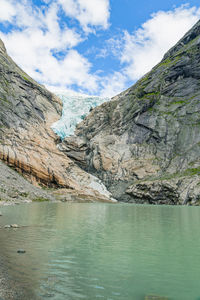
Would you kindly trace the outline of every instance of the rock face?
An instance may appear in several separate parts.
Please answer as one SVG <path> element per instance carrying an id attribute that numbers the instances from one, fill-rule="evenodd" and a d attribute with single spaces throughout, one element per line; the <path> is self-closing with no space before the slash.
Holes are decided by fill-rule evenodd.
<path id="1" fill-rule="evenodd" d="M 77 196 L 80 194 L 82 198 L 88 195 L 94 200 L 111 201 L 111 195 L 100 181 L 100 180 L 82 170 L 69 158 L 57 149 L 56 144 L 57 137 L 53 132 L 50 127 L 54 122 L 60 118 L 62 107 L 60 99 L 45 89 L 45 87 L 37 83 L 19 68 L 8 55 L 2 41 L 0 39 L 0 103 L 1 107 L 0 114 L 0 159 L 8 165 L 24 175 L 27 179 L 33 183 L 55 188 L 64 188 L 63 193 L 72 194 Z"/>
<path id="2" fill-rule="evenodd" d="M 188 203 L 199 204 L 200 194 L 200 20 L 174 47 L 167 52 L 162 61 L 132 87 L 92 111 L 86 119 L 78 125 L 74 137 L 67 138 L 57 147 L 78 163 L 80 167 L 100 178 L 115 198 L 125 201 L 144 203 L 186 204 Z"/>

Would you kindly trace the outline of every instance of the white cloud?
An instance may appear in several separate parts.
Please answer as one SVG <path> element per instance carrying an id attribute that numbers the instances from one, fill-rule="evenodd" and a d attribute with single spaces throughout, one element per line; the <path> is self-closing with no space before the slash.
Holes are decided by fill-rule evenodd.
<path id="1" fill-rule="evenodd" d="M 126 85 L 127 77 L 122 73 L 118 72 L 114 72 L 114 73 L 109 75 L 109 76 L 104 77 L 101 82 L 101 90 L 100 95 L 103 97 L 111 97 L 116 95 L 124 90 Z"/>
<path id="2" fill-rule="evenodd" d="M 97 90 L 96 75 L 90 75 L 89 71 L 91 66 L 89 62 L 74 49 L 68 51 L 68 52 L 64 59 L 60 61 L 53 57 L 48 57 L 45 59 L 43 55 L 43 61 L 41 61 L 43 74 L 38 74 L 38 79 L 40 82 L 44 74 L 46 74 L 45 83 L 52 86 L 66 86 L 70 87 L 74 84 L 76 84 L 81 88 L 87 89 L 93 92 Z"/>
<path id="3" fill-rule="evenodd" d="M 183 6 L 172 11 L 165 12 L 161 11 L 152 15 L 152 18 L 142 25 L 140 29 L 131 34 L 126 31 L 124 34 L 123 43 L 123 48 L 121 52 L 120 59 L 121 63 L 125 63 L 126 67 L 123 69 L 123 73 L 126 74 L 129 79 L 134 80 L 138 79 L 147 72 L 162 59 L 163 55 L 197 22 L 200 16 L 200 9 L 194 8 L 196 7 L 190 8 Z"/>
<path id="4" fill-rule="evenodd" d="M 15 14 L 16 14 L 15 7 L 6 0 L 0 0 L 1 13 L 0 14 L 0 22 L 6 22 L 6 21 L 10 22 Z"/>
<path id="5" fill-rule="evenodd" d="M 109 19 L 110 14 L 109 9 L 109 0 L 58 0 L 62 6 L 67 16 L 77 19 L 82 27 L 84 31 L 89 32 L 91 31 L 91 27 L 96 26 L 94 27 L 99 26 L 103 28 L 103 29 L 107 29 L 109 25 L 108 21 Z"/>
<path id="6" fill-rule="evenodd" d="M 91 75 L 90 72 L 91 65 L 86 58 L 85 58 L 72 48 L 77 45 L 84 39 L 77 33 L 75 29 L 64 26 L 60 27 L 58 13 L 59 9 L 59 5 L 55 3 L 51 4 L 44 12 L 39 9 L 35 9 L 26 2 L 25 3 L 19 2 L 16 6 L 12 0 L 7 0 L 7 2 L 13 10 L 12 18 L 15 18 L 15 24 L 20 30 L 16 29 L 6 34 L 0 31 L 0 36 L 5 43 L 8 52 L 17 63 L 31 76 L 36 80 L 44 84 L 57 87 L 58 86 L 69 87 L 72 85 L 76 85 L 80 88 L 90 90 L 91 92 L 97 89 L 96 79 L 96 75 Z"/>
<path id="7" fill-rule="evenodd" d="M 200 8 L 193 7 L 191 8 L 185 5 L 170 11 L 160 11 L 152 15 L 150 19 L 145 22 L 140 28 L 132 33 L 125 31 L 119 36 L 112 38 L 107 41 L 107 46 L 99 51 L 98 57 L 105 57 L 112 55 L 120 61 L 121 65 L 119 70 L 102 79 L 101 84 L 102 85 L 101 92 L 102 95 L 113 96 L 129 87 L 130 81 L 134 82 L 140 78 L 159 62 L 163 57 L 164 54 L 181 39 L 186 32 L 197 22 L 200 17 Z"/>
<path id="8" fill-rule="evenodd" d="M 95 29 L 104 29 L 108 28 L 109 12 L 109 0 L 44 0 L 50 5 L 39 8 L 33 6 L 29 0 L 0 0 L 0 7 L 1 11 L 0 18 L 1 23 L 13 25 L 13 29 L 8 33 L 4 33 L 0 31 L 0 37 L 5 42 L 8 52 L 17 63 L 23 69 L 36 80 L 46 85 L 52 90 L 72 90 L 75 85 L 76 90 L 106 96 L 113 96 L 125 89 L 130 85 L 130 80 L 133 82 L 138 79 L 152 68 L 157 63 L 161 60 L 165 52 L 177 42 L 192 26 L 200 18 L 200 9 L 183 6 L 174 10 L 166 12 L 161 11 L 156 13 L 136 31 L 132 33 L 128 31 L 122 32 L 115 38 L 109 40 L 107 48 L 102 48 L 96 56 L 96 59 L 100 58 L 102 59 L 110 55 L 114 56 L 119 62 L 119 67 L 115 69 L 108 74 L 99 70 L 92 72 L 92 66 L 91 62 L 74 48 L 87 38 L 84 32 L 77 27 L 69 27 L 66 23 L 61 25 L 61 21 L 59 17 L 61 10 L 61 6 L 65 11 L 66 15 L 79 21 L 86 34 Z M 89 50 L 87 56 L 90 57 Z M 102 38 L 102 43 L 105 43 Z"/>

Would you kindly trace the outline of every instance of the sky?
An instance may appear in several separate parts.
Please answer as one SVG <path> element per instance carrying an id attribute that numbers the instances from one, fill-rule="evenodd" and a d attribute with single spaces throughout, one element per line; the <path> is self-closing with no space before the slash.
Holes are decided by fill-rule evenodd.
<path id="1" fill-rule="evenodd" d="M 58 0 L 0 0 L 0 37 L 3 41 L 9 54 L 21 68 L 37 81 L 44 85 L 50 90 L 57 93 L 67 92 L 72 93 L 77 92 L 92 95 L 98 95 L 104 97 L 111 97 L 121 92 L 132 85 L 162 59 L 163 55 L 200 19 L 200 3 L 196 0 L 167 0 L 163 1 L 157 0 Z"/>

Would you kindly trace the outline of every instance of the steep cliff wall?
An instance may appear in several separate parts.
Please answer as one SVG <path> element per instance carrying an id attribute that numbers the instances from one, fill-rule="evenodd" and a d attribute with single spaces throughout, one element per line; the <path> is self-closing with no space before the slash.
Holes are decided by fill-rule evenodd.
<path id="1" fill-rule="evenodd" d="M 110 200 L 110 195 L 100 180 L 82 170 L 71 160 L 64 154 L 57 149 L 56 144 L 57 137 L 50 128 L 51 124 L 60 118 L 62 106 L 60 99 L 45 89 L 45 87 L 37 83 L 19 68 L 8 55 L 2 41 L 0 39 L 0 142 L 0 159 L 13 168 L 22 174 L 33 183 L 55 188 L 62 188 L 61 194 L 70 194 L 76 199 L 80 196 L 81 199 L 100 200 L 105 201 Z"/>
<path id="2" fill-rule="evenodd" d="M 99 177 L 113 194 L 117 198 L 123 201 L 157 203 L 184 204 L 188 203 L 199 204 L 200 198 L 200 75 L 200 20 L 173 48 L 168 51 L 161 62 L 133 86 L 110 101 L 94 109 L 86 119 L 78 125 L 74 137 L 66 138 L 62 144 L 58 145 L 59 149 L 76 161 L 83 169 Z"/>

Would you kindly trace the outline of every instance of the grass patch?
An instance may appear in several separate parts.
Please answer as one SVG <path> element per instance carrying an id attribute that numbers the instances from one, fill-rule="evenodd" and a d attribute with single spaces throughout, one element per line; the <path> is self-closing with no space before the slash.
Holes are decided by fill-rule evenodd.
<path id="1" fill-rule="evenodd" d="M 6 193 L 6 188 L 5 190 L 2 186 L 0 189 L 0 190 L 2 193 Z"/>
<path id="2" fill-rule="evenodd" d="M 168 58 L 163 61 L 164 62 L 159 63 L 158 67 L 159 66 L 167 66 L 173 62 L 170 58 Z"/>
<path id="3" fill-rule="evenodd" d="M 163 67 L 167 67 L 173 64 L 173 65 L 181 59 L 182 55 L 178 54 L 180 55 L 173 56 L 175 57 L 169 57 L 164 60 L 164 61 L 159 63 L 158 66 L 158 67 L 163 66 Z"/>
<path id="4" fill-rule="evenodd" d="M 196 167 L 198 168 L 189 168 L 181 172 L 171 173 L 173 174 L 167 173 L 166 173 L 158 177 L 150 176 L 152 177 L 146 177 L 145 179 L 139 180 L 138 179 L 137 183 L 140 183 L 148 181 L 157 181 L 170 180 L 185 177 L 191 176 L 200 175 L 200 167 Z"/>
<path id="5" fill-rule="evenodd" d="M 148 112 L 151 112 L 156 111 L 153 107 L 149 107 L 151 108 L 148 108 Z"/>
<path id="6" fill-rule="evenodd" d="M 155 92 L 147 93 L 141 88 L 137 90 L 137 94 L 136 95 L 138 99 L 139 97 L 139 100 L 151 99 L 156 97 L 160 95 L 160 92 Z"/>
<path id="7" fill-rule="evenodd" d="M 166 180 L 171 179 L 181 177 L 189 176 L 200 175 L 200 167 L 196 168 L 189 168 L 181 172 L 179 172 L 171 174 L 167 174 L 160 178 L 163 180 L 168 179 Z"/>
<path id="8" fill-rule="evenodd" d="M 25 192 L 20 193 L 20 196 L 25 197 L 25 198 L 29 196 L 29 193 Z"/>
<path id="9" fill-rule="evenodd" d="M 4 198 L 0 198 L 0 202 L 7 202 L 10 201 Z"/>
<path id="10" fill-rule="evenodd" d="M 185 100 L 181 100 L 179 101 L 175 101 L 168 104 L 170 105 L 183 104 L 187 103 L 189 101 Z"/>
<path id="11" fill-rule="evenodd" d="M 41 197 L 36 197 L 38 198 L 35 198 L 31 201 L 36 202 L 45 202 L 49 201 L 49 199 Z"/>
<path id="12" fill-rule="evenodd" d="M 29 78 L 23 75 L 22 74 L 23 79 L 28 82 L 31 82 Z"/>
<path id="13" fill-rule="evenodd" d="M 186 176 L 199 175 L 200 173 L 200 167 L 196 168 L 192 168 L 188 169 L 183 172 L 184 176 Z"/>
<path id="14" fill-rule="evenodd" d="M 5 98 L 0 98 L 0 102 L 1 101 L 8 103 L 10 102 Z"/>

